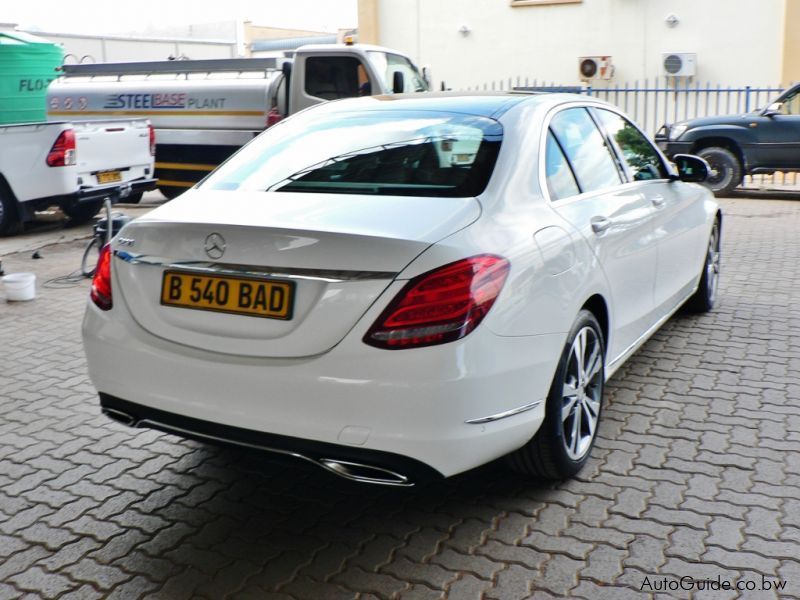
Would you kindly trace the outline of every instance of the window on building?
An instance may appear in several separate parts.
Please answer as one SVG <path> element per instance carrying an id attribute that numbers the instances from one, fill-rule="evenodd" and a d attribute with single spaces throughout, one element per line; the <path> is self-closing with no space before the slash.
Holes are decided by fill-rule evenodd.
<path id="1" fill-rule="evenodd" d="M 542 5 L 563 4 L 582 3 L 584 0 L 510 0 L 511 6 L 514 7 L 529 6 Z"/>

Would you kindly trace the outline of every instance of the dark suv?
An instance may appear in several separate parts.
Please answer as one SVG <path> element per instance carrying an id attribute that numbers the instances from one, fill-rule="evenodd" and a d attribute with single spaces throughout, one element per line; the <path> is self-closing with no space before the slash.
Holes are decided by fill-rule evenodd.
<path id="1" fill-rule="evenodd" d="M 765 109 L 759 109 L 747 114 L 700 118 L 664 125 L 655 136 L 655 140 L 663 151 L 671 158 L 676 154 L 695 154 L 705 159 L 711 167 L 706 183 L 717 196 L 726 195 L 740 184 L 744 175 L 772 173 L 778 171 L 800 171 L 800 83 L 786 91 Z"/>

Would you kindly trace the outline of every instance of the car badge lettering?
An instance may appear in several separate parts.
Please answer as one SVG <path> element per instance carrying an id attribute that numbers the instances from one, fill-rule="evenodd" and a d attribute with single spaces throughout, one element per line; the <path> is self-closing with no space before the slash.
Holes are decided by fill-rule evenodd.
<path id="1" fill-rule="evenodd" d="M 207 255 L 211 258 L 216 260 L 222 257 L 226 248 L 226 244 L 224 239 L 219 233 L 211 233 L 205 240 L 204 248 Z"/>

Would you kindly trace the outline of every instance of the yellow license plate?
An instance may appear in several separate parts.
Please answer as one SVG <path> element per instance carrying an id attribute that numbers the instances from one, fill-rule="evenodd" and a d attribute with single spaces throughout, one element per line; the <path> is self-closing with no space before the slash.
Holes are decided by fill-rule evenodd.
<path id="1" fill-rule="evenodd" d="M 96 175 L 99 184 L 109 183 L 120 182 L 122 179 L 120 171 L 107 171 L 105 172 L 98 172 Z"/>
<path id="2" fill-rule="evenodd" d="M 183 272 L 167 271 L 163 275 L 161 295 L 161 305 L 212 311 L 283 320 L 290 320 L 292 316 L 293 300 L 295 285 L 293 281 L 280 281 L 224 275 L 203 275 Z"/>

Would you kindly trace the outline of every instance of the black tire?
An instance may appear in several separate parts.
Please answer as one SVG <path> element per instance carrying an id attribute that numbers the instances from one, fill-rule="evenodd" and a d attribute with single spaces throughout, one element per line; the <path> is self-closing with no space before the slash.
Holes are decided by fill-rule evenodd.
<path id="1" fill-rule="evenodd" d="M 587 461 L 595 440 L 601 414 L 605 375 L 604 367 L 605 355 L 605 345 L 602 330 L 593 314 L 582 309 L 569 333 L 546 402 L 544 422 L 534 436 L 526 445 L 509 455 L 509 461 L 512 468 L 520 473 L 548 479 L 565 479 L 577 473 Z M 584 343 L 583 360 L 589 363 L 589 374 L 584 383 L 575 377 L 580 368 L 577 362 L 581 337 Z M 565 395 L 568 389 L 576 390 L 574 395 Z"/>
<path id="2" fill-rule="evenodd" d="M 0 236 L 8 236 L 19 232 L 22 227 L 22 223 L 19 217 L 17 202 L 13 194 L 1 180 L 0 182 Z"/>
<path id="3" fill-rule="evenodd" d="M 685 307 L 690 312 L 704 313 L 712 310 L 716 302 L 720 271 L 721 255 L 721 229 L 719 219 L 716 219 L 709 238 L 709 242 L 698 289 L 686 302 Z"/>
<path id="4" fill-rule="evenodd" d="M 736 155 L 728 149 L 720 147 L 707 147 L 696 153 L 708 162 L 710 169 L 708 177 L 704 183 L 717 197 L 729 195 L 742 181 L 742 167 Z"/>
<path id="5" fill-rule="evenodd" d="M 81 272 L 84 277 L 90 278 L 94 275 L 96 268 L 96 264 L 99 257 L 99 249 L 97 237 L 93 237 L 87 245 L 83 253 L 81 264 Z"/>
<path id="6" fill-rule="evenodd" d="M 169 200 L 173 199 L 183 193 L 187 189 L 177 187 L 163 186 L 158 186 L 158 190 Z"/>
<path id="7" fill-rule="evenodd" d="M 99 212 L 103 205 L 103 200 L 101 200 L 69 204 L 62 206 L 62 210 L 69 218 L 72 224 L 81 224 L 90 220 Z"/>
<path id="8" fill-rule="evenodd" d="M 144 192 L 135 192 L 124 198 L 120 200 L 120 203 L 132 204 L 136 204 L 140 203 L 143 197 Z"/>

